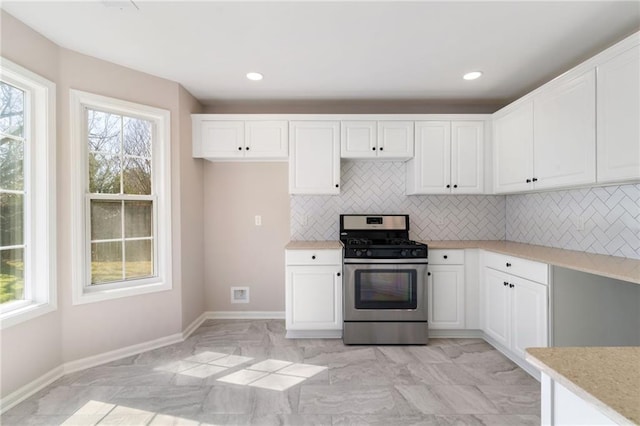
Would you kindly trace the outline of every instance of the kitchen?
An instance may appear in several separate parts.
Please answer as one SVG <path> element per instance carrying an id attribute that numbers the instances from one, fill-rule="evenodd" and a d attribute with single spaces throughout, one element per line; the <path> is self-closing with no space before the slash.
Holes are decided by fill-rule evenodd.
<path id="1" fill-rule="evenodd" d="M 182 252 L 174 262 L 174 301 L 158 295 L 136 296 L 136 300 L 151 298 L 140 311 L 126 299 L 90 305 L 70 305 L 68 291 L 61 287 L 60 307 L 44 325 L 41 319 L 3 330 L 3 342 L 21 342 L 39 347 L 38 336 L 49 335 L 49 356 L 28 350 L 33 369 L 18 368 L 24 361 L 3 346 L 3 371 L 14 371 L 3 379 L 4 388 L 11 392 L 64 364 L 179 333 L 206 312 L 209 318 L 284 317 L 285 282 L 284 247 L 290 240 L 338 240 L 338 215 L 345 213 L 401 213 L 410 215 L 410 238 L 423 241 L 460 240 L 505 240 L 627 257 L 637 258 L 637 237 L 615 244 L 616 235 L 635 230 L 621 208 L 637 220 L 631 209 L 637 206 L 637 184 L 624 183 L 619 185 L 494 196 L 491 183 L 486 182 L 480 195 L 405 195 L 406 162 L 342 160 L 339 195 L 289 195 L 288 162 L 209 162 L 191 159 L 191 120 L 190 113 L 266 113 L 345 114 L 403 114 L 406 122 L 426 119 L 406 115 L 492 113 L 507 103 L 469 106 L 459 102 L 421 103 L 417 101 L 393 102 L 306 102 L 272 103 L 261 100 L 203 106 L 182 92 L 177 101 L 169 96 L 160 101 L 148 93 L 134 94 L 146 85 L 175 93 L 176 88 L 147 75 L 134 76 L 119 68 L 60 48 L 59 58 L 52 58 L 56 46 L 45 45 L 39 62 L 20 58 L 19 44 L 30 42 L 31 49 L 48 43 L 3 15 L 3 52 L 11 53 L 10 59 L 22 63 L 58 82 L 60 140 L 60 169 L 70 168 L 65 142 L 68 132 L 66 86 L 159 106 L 171 106 L 174 131 L 183 142 L 173 150 L 180 159 L 173 167 L 179 177 L 174 183 L 174 216 L 180 225 L 174 236 Z M 67 208 L 69 175 L 60 171 L 59 229 L 69 229 Z M 84 328 L 82 324 L 109 314 L 113 308 L 132 327 L 131 334 L 123 333 L 121 323 Z M 98 78 L 116 74 L 126 76 L 123 87 L 105 90 Z M 247 303 L 231 303 L 230 287 L 249 287 Z M 550 78 L 603 50 L 597 49 L 576 58 Z M 59 231 L 59 250 L 65 254 L 72 243 L 64 231 Z M 69 266 L 61 260 L 59 282 L 69 282 Z M 34 337 L 26 338 L 16 330 L 30 327 Z M 151 303 L 169 313 L 162 316 L 151 312 Z M 620 33 L 602 48 L 608 47 L 624 37 Z M 80 69 L 92 69 L 95 79 L 81 73 Z M 491 149 L 490 135 L 485 137 L 485 149 Z M 112 336 L 110 343 L 98 338 L 102 334 Z M 57 64 L 49 72 L 44 60 Z M 491 167 L 485 164 L 488 179 L 492 178 Z M 522 91 L 521 96 L 546 81 Z M 623 35 L 631 34 L 636 22 Z M 246 268 L 248 258 L 255 267 Z M 532 222 L 536 227 L 521 226 Z M 454 120 L 451 116 L 437 119 Z"/>

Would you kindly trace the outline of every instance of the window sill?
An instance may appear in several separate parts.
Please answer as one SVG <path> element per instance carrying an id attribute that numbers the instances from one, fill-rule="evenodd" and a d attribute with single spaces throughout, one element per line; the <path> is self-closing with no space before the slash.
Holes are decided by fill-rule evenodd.
<path id="1" fill-rule="evenodd" d="M 84 289 L 80 292 L 74 294 L 72 305 L 78 305 L 92 303 L 127 297 L 171 290 L 172 288 L 171 282 L 156 282 L 138 286 L 104 290 L 85 291 Z"/>
<path id="2" fill-rule="evenodd" d="M 33 302 L 22 307 L 0 314 L 0 329 L 5 329 L 56 310 L 57 306 L 51 303 L 41 303 Z"/>

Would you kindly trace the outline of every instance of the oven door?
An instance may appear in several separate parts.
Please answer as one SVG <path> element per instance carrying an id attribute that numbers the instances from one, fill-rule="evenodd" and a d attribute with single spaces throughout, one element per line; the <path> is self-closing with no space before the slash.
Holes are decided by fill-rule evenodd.
<path id="1" fill-rule="evenodd" d="M 426 298 L 426 283 L 427 263 L 344 263 L 344 321 L 427 321 Z"/>

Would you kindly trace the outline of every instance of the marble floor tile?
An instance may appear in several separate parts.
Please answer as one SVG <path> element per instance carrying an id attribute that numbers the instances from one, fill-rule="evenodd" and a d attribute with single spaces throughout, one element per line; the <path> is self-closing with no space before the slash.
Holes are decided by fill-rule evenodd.
<path id="1" fill-rule="evenodd" d="M 435 385 L 429 387 L 431 392 L 453 409 L 452 413 L 463 414 L 497 414 L 501 412 L 477 387 L 464 385 Z"/>
<path id="2" fill-rule="evenodd" d="M 532 385 L 479 385 L 479 390 L 499 408 L 501 413 L 520 414 L 539 414 L 541 409 L 540 404 L 540 386 Z"/>
<path id="3" fill-rule="evenodd" d="M 0 416 L 1 425 L 119 424 L 186 425 L 389 425 L 539 425 L 540 395 L 538 382 L 481 339 L 430 339 L 428 346 L 398 346 L 344 345 L 340 339 L 286 339 L 283 320 L 208 320 L 184 342 L 145 352 L 64 376 Z"/>
<path id="4" fill-rule="evenodd" d="M 397 413 L 393 396 L 389 387 L 356 387 L 334 385 L 326 386 L 307 385 L 300 388 L 299 414 L 386 414 L 393 415 Z"/>
<path id="5" fill-rule="evenodd" d="M 222 382 L 233 384 L 242 385 L 246 385 L 250 383 L 266 376 L 270 373 L 267 372 L 248 370 L 243 369 L 231 374 L 223 376 L 217 379 L 217 381 Z"/>

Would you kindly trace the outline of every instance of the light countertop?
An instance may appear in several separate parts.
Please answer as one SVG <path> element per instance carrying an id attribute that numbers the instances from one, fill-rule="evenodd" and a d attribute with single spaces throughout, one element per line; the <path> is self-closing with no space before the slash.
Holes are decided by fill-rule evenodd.
<path id="1" fill-rule="evenodd" d="M 618 423 L 623 424 L 629 423 L 640 424 L 640 347 L 555 347 L 553 348 L 527 348 L 526 360 L 584 400 L 599 408 L 603 413 Z"/>
<path id="2" fill-rule="evenodd" d="M 640 284 L 640 260 L 570 250 L 506 241 L 474 240 L 472 241 L 423 241 L 432 249 L 471 249 L 476 248 L 544 263 L 607 277 Z"/>
<path id="3" fill-rule="evenodd" d="M 340 241 L 290 241 L 285 247 L 286 250 L 321 250 L 342 249 L 342 245 Z"/>

